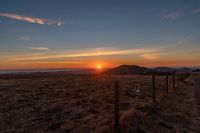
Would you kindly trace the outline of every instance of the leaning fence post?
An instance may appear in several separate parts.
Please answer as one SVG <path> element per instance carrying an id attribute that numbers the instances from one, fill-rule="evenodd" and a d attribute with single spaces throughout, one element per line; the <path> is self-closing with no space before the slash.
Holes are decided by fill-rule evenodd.
<path id="1" fill-rule="evenodd" d="M 168 73 L 166 76 L 166 93 L 168 93 Z"/>
<path id="2" fill-rule="evenodd" d="M 173 90 L 175 87 L 175 81 L 176 83 L 175 78 L 175 71 L 173 74 Z"/>
<path id="3" fill-rule="evenodd" d="M 117 131 L 118 133 L 119 129 L 119 81 L 115 81 L 114 84 L 114 96 L 115 100 L 114 107 L 114 127 L 115 131 Z"/>
<path id="4" fill-rule="evenodd" d="M 152 77 L 152 86 L 153 98 L 153 102 L 157 101 L 155 99 L 155 74 L 153 74 Z"/>

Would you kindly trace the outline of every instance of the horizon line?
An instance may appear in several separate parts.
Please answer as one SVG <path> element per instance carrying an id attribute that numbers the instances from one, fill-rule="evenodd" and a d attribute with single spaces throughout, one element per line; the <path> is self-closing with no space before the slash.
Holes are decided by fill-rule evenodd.
<path id="1" fill-rule="evenodd" d="M 95 67 L 60 67 L 56 68 L 54 67 L 51 67 L 47 68 L 15 68 L 17 69 L 13 68 L 0 68 L 0 71 L 13 70 L 46 70 L 50 69 L 48 70 L 64 69 L 95 69 Z M 149 68 L 165 67 L 178 68 L 200 68 L 200 67 L 199 65 L 195 65 L 193 66 L 194 65 L 188 66 L 189 65 L 181 66 L 171 66 L 163 65 L 157 66 L 159 65 L 153 66 L 148 66 L 140 65 L 136 65 L 137 66 Z M 122 64 L 120 65 L 115 66 L 111 67 L 105 67 L 101 69 L 109 69 L 117 67 L 123 65 L 134 65 L 136 64 Z"/>

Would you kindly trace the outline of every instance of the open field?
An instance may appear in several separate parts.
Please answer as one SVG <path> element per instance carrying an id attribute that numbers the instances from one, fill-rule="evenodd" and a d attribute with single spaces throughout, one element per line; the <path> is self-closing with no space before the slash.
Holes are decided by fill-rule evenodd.
<path id="1" fill-rule="evenodd" d="M 122 76 L 86 75 L 75 75 L 71 76 L 63 75 L 51 76 L 31 77 L 30 75 L 24 77 L 19 76 L 8 78 L 0 78 L 0 131 L 17 131 L 34 132 L 38 131 L 47 132 L 55 131 L 72 132 L 93 132 L 102 126 L 111 125 L 111 127 L 113 122 L 114 94 L 114 90 L 113 86 L 114 80 L 119 80 L 120 86 L 120 113 L 122 114 L 131 108 L 136 108 L 152 100 L 152 76 Z M 156 79 L 156 89 L 157 87 L 156 95 L 160 95 L 161 92 L 165 94 L 165 77 L 159 75 Z M 138 85 L 138 89 L 136 89 L 135 85 Z M 170 81 L 170 90 L 172 87 Z"/>

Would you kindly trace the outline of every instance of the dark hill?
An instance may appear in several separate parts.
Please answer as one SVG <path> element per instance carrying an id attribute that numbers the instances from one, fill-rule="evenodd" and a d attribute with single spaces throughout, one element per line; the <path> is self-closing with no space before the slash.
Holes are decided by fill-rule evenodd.
<path id="1" fill-rule="evenodd" d="M 150 69 L 150 68 L 143 67 L 135 65 L 122 65 L 115 68 L 111 69 L 110 69 L 104 72 L 105 74 L 114 75 L 135 75 L 150 74 L 154 73 L 159 74 L 163 74 L 177 72 L 190 72 L 193 70 L 190 68 L 181 68 L 177 69 L 179 68 L 165 67 L 158 67 Z"/>
<path id="2" fill-rule="evenodd" d="M 177 70 L 175 68 L 167 67 L 157 67 L 153 69 L 154 71 L 159 72 L 172 72 Z"/>
<path id="3" fill-rule="evenodd" d="M 142 67 L 135 65 L 122 65 L 115 68 L 111 69 L 110 69 L 105 72 L 105 74 L 116 75 L 133 75 L 146 74 L 151 71 L 150 69 L 143 67 Z"/>

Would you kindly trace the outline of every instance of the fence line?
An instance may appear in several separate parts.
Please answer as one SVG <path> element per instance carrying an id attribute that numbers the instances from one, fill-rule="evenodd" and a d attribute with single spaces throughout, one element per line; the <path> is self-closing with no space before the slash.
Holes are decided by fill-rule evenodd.
<path id="1" fill-rule="evenodd" d="M 119 81 L 116 80 L 114 83 L 114 129 L 116 133 L 119 133 L 120 131 L 119 113 Z M 177 74 L 174 72 L 173 74 L 169 73 L 165 74 L 166 78 L 166 93 L 169 93 L 169 76 L 172 75 L 172 79 L 173 89 L 175 89 L 176 83 L 176 76 L 177 76 L 177 84 L 180 84 L 180 82 L 183 82 L 185 78 L 189 77 L 190 73 L 189 76 L 186 72 L 186 74 L 179 74 L 175 75 Z M 152 75 L 152 97 L 154 104 L 156 101 L 156 94 L 155 89 L 156 91 L 155 83 L 156 85 L 155 80 L 156 75 L 154 72 Z"/>

